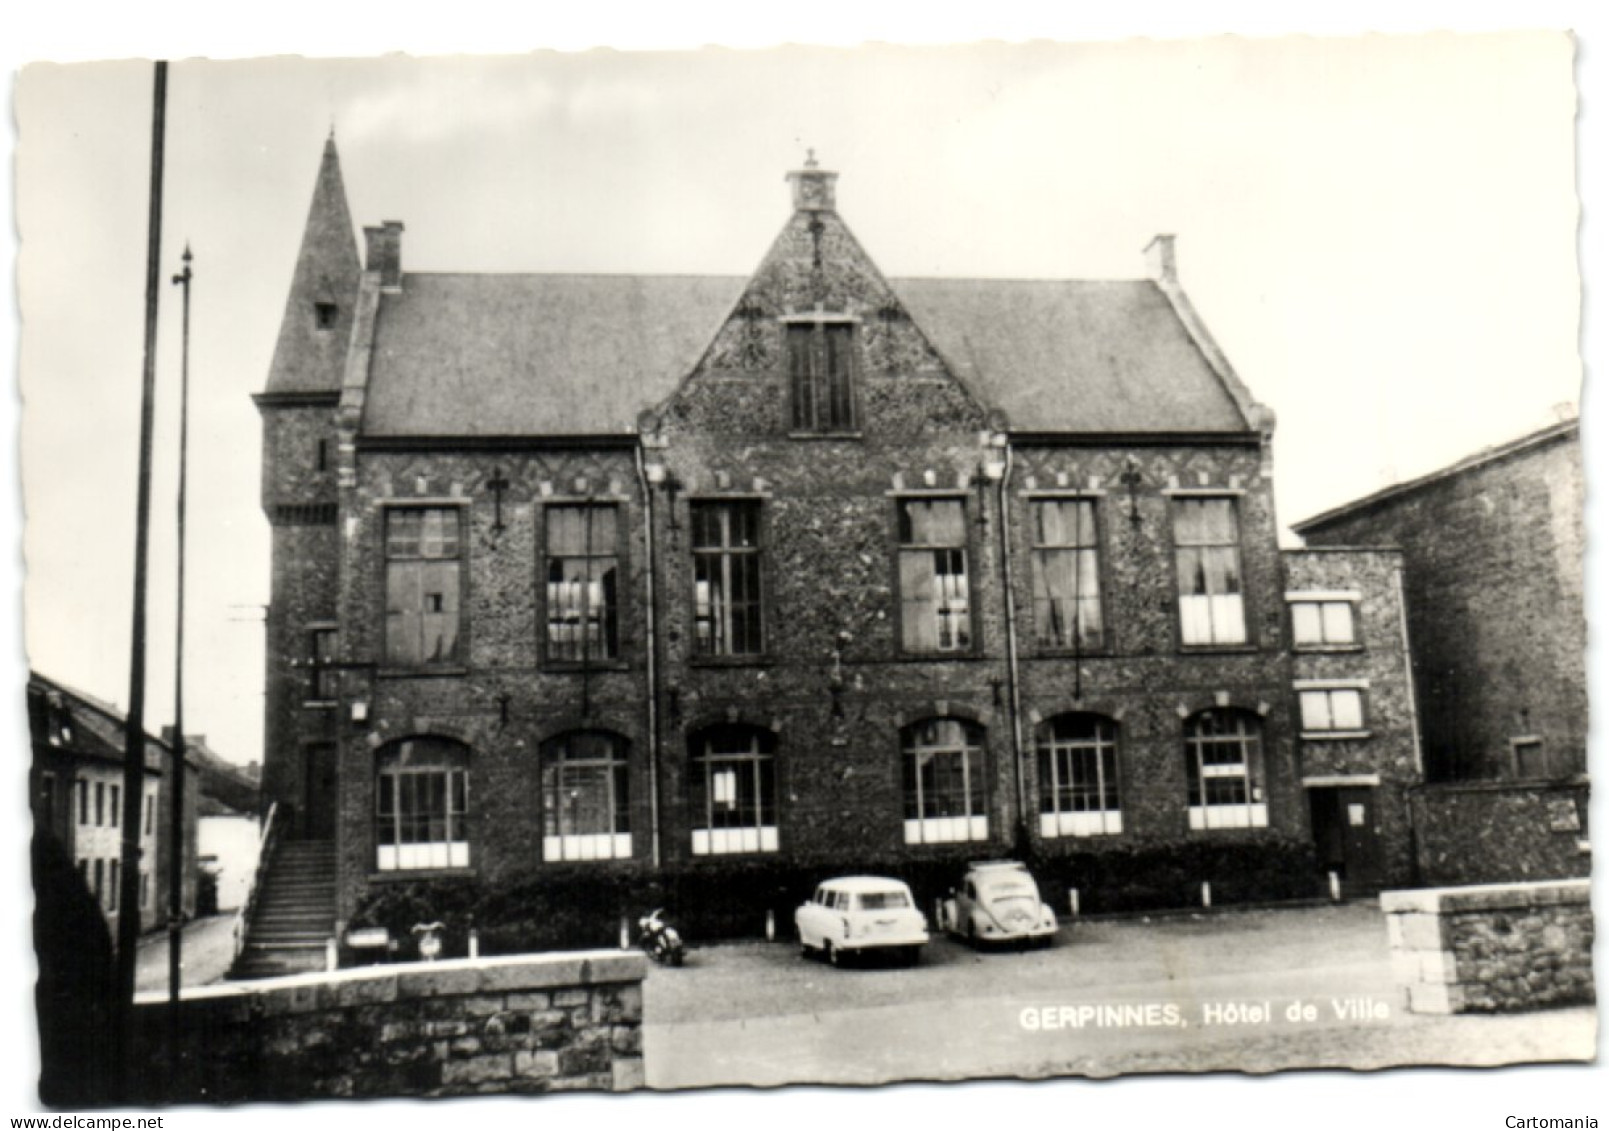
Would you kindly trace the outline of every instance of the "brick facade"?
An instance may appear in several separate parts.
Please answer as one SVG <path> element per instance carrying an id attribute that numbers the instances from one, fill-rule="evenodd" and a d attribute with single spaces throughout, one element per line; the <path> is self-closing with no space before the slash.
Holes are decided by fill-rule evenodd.
<path id="1" fill-rule="evenodd" d="M 488 312 L 532 294 L 565 322 L 551 338 L 634 373 L 649 364 L 601 341 L 654 347 L 678 333 L 657 311 L 674 285 L 512 276 L 507 285 L 400 271 L 400 225 L 372 230 L 369 271 L 337 300 L 354 328 L 345 376 L 313 394 L 316 375 L 277 364 L 265 395 L 265 506 L 277 516 L 269 650 L 268 793 L 301 805 L 310 796 L 298 743 L 337 741 L 334 810 L 342 919 L 389 882 L 471 875 L 484 888 L 530 881 L 579 845 L 602 875 L 773 863 L 845 871 L 869 861 L 922 864 L 1019 852 L 1047 858 L 1198 843 L 1286 852 L 1309 839 L 1269 460 L 1271 417 L 1246 394 L 1177 289 L 1170 257 L 1156 282 L 1018 288 L 1025 303 L 1124 304 L 1125 319 L 1157 328 L 1118 331 L 1109 351 L 1080 340 L 1114 391 L 1080 400 L 1060 369 L 1047 370 L 1059 408 L 928 335 L 943 303 L 998 301 L 986 281 L 951 290 L 884 280 L 831 206 L 832 173 L 795 172 L 795 212 L 751 279 L 685 283 L 700 352 L 627 381 L 625 394 L 600 372 L 579 383 L 568 355 L 545 377 L 506 377 L 554 346 L 540 326 L 516 342 Z M 404 767 L 418 741 L 466 768 L 467 859 L 439 858 L 446 870 L 380 864 L 376 817 L 397 803 L 377 766 Z M 456 625 L 456 643 L 428 663 L 388 665 L 387 623 L 409 599 L 388 594 L 387 516 L 422 508 L 447 528 L 445 590 L 425 599 Z M 556 582 L 552 529 L 575 507 L 611 516 L 620 536 L 608 553 L 610 654 L 556 654 L 588 626 L 603 583 Z M 1210 645 L 1185 642 L 1179 576 L 1190 555 L 1184 514 L 1213 507 L 1219 565 L 1243 630 Z M 299 641 L 331 614 L 339 627 L 336 706 L 304 707 Z M 1099 588 L 1072 601 L 1101 623 L 1038 643 L 1044 610 L 1048 571 L 1068 565 Z M 620 764 L 554 794 L 556 744 L 579 734 L 612 743 Z M 1094 520 L 1087 557 L 1038 549 L 1045 505 L 1078 503 Z M 623 792 L 610 831 L 558 843 L 566 808 L 595 804 L 606 772 Z M 758 619 L 716 623 L 717 593 L 757 592 Z M 1133 389 L 1173 379 L 1179 387 L 1153 419 Z M 742 562 L 708 543 L 724 522 L 743 523 Z M 331 256 L 331 227 L 311 222 L 303 260 Z M 1394 724 L 1355 757 L 1399 758 Z M 300 263 L 286 318 L 301 318 L 297 288 L 321 272 Z M 322 438 L 336 461 L 325 474 L 305 470 Z M 568 624 L 549 604 L 583 592 Z M 1101 427 L 1081 431 L 1079 403 Z M 1217 726 L 1232 736 L 1186 741 Z M 1382 720 L 1403 698 L 1382 695 Z M 922 295 L 921 324 L 904 295 Z"/>

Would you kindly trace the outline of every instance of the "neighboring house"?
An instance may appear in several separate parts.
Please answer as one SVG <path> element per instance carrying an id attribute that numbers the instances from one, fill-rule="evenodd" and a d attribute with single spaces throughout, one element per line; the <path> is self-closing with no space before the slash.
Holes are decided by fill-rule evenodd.
<path id="1" fill-rule="evenodd" d="M 202 908 L 202 912 L 233 911 L 245 903 L 257 870 L 261 829 L 261 790 L 254 765 L 243 767 L 230 762 L 211 749 L 204 734 L 193 734 L 186 737 L 186 748 L 199 773 L 185 787 L 198 791 L 198 859 L 201 872 L 210 878 L 215 902 Z M 163 741 L 173 743 L 173 729 L 163 728 Z"/>
<path id="2" fill-rule="evenodd" d="M 1423 877 L 1431 882 L 1467 882 L 1586 873 L 1586 631 L 1583 578 L 1584 498 L 1578 419 L 1568 419 L 1506 444 L 1483 450 L 1443 470 L 1394 486 L 1294 525 L 1310 546 L 1359 545 L 1390 547 L 1401 555 L 1427 781 L 1437 784 L 1418 793 L 1416 817 Z"/>
<path id="3" fill-rule="evenodd" d="M 806 863 L 827 868 L 972 859 L 1026 850 L 1049 862 L 1169 846 L 1245 846 L 1244 860 L 1311 870 L 1313 795 L 1293 679 L 1287 565 L 1277 546 L 1271 463 L 1272 413 L 1251 398 L 1179 289 L 1170 235 L 1149 246 L 1150 278 L 1112 282 L 884 278 L 835 211 L 835 175 L 811 165 L 789 174 L 793 211 L 752 277 L 439 274 L 403 271 L 401 223 L 367 228 L 367 263 L 360 262 L 333 139 L 326 148 L 265 392 L 262 502 L 272 527 L 264 786 L 301 839 L 333 845 L 343 922 L 372 890 L 410 875 L 509 884 L 557 869 L 713 871 Z M 1415 772 L 1401 745 L 1406 697 L 1392 692 L 1370 706 L 1368 731 L 1319 775 L 1375 773 L 1393 791 Z M 1390 563 L 1365 562 L 1366 579 L 1314 583 L 1362 590 L 1369 640 L 1394 614 Z M 1395 645 L 1360 657 L 1366 677 L 1402 658 Z M 1380 878 L 1401 879 L 1396 847 L 1381 850 Z"/>
<path id="4" fill-rule="evenodd" d="M 30 673 L 28 703 L 33 760 L 29 789 L 35 821 L 50 831 L 72 859 L 79 874 L 105 914 L 114 939 L 117 935 L 122 866 L 125 717 L 113 707 L 38 673 Z M 169 745 L 148 736 L 143 750 L 144 780 L 140 820 L 141 865 L 138 898 L 142 930 L 155 930 L 167 923 L 171 850 L 171 795 L 168 789 L 173 753 Z M 183 905 L 187 914 L 193 913 L 196 893 L 196 809 L 193 793 L 187 793 L 183 808 Z"/>

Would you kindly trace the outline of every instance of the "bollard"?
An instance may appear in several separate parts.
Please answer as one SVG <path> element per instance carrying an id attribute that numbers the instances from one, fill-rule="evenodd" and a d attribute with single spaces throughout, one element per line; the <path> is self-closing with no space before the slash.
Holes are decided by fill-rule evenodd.
<path id="1" fill-rule="evenodd" d="M 1212 905 L 1212 900 L 1210 882 L 1204 881 L 1201 886 L 1201 900 L 1203 908 L 1210 908 Z"/>
<path id="2" fill-rule="evenodd" d="M 1328 871 L 1328 877 L 1330 896 L 1333 901 L 1340 901 L 1341 897 L 1341 891 L 1339 878 L 1337 872 L 1333 871 Z"/>
<path id="3" fill-rule="evenodd" d="M 475 959 L 479 957 L 478 931 L 472 927 L 468 934 L 468 958 Z"/>
<path id="4" fill-rule="evenodd" d="M 1080 895 L 1079 890 L 1075 887 L 1069 889 L 1069 902 L 1071 915 L 1076 918 L 1080 913 Z"/>
<path id="5" fill-rule="evenodd" d="M 326 939 L 325 950 L 326 972 L 334 972 L 338 967 L 338 958 L 337 941 L 333 936 Z"/>
<path id="6" fill-rule="evenodd" d="M 630 950 L 630 939 L 628 917 L 622 914 L 620 921 L 619 936 L 619 948 L 622 950 Z"/>
<path id="7" fill-rule="evenodd" d="M 774 910 L 768 909 L 766 913 L 765 933 L 767 942 L 774 942 L 776 931 Z"/>

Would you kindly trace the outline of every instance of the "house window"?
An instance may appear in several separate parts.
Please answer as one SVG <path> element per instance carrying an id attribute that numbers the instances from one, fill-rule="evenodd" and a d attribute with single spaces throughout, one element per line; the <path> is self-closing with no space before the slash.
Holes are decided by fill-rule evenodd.
<path id="1" fill-rule="evenodd" d="M 105 822 L 104 806 L 105 796 L 105 784 L 101 782 L 96 782 L 94 788 L 94 823 L 96 827 L 102 827 Z"/>
<path id="2" fill-rule="evenodd" d="M 118 909 L 120 889 L 120 873 L 121 865 L 119 860 L 113 858 L 109 863 L 108 876 L 107 905 L 108 912 L 116 913 Z"/>
<path id="3" fill-rule="evenodd" d="M 1303 688 L 1298 691 L 1302 730 L 1305 736 L 1310 733 L 1360 733 L 1364 727 L 1364 713 L 1363 690 L 1357 687 L 1331 687 L 1327 688 Z"/>
<path id="4" fill-rule="evenodd" d="M 76 782 L 76 787 L 78 803 L 78 826 L 84 826 L 89 824 L 89 784 L 86 779 L 78 778 Z"/>
<path id="5" fill-rule="evenodd" d="M 325 301 L 319 301 L 314 303 L 315 322 L 318 330 L 328 330 L 334 328 L 337 322 L 338 308 L 336 303 Z"/>
<path id="6" fill-rule="evenodd" d="M 335 667 L 337 635 L 336 628 L 316 628 L 309 633 L 309 693 L 310 701 L 323 703 L 334 702 L 338 697 L 338 673 Z"/>
<path id="7" fill-rule="evenodd" d="M 141 910 L 149 909 L 149 872 L 141 871 L 139 875 L 139 903 Z"/>
<path id="8" fill-rule="evenodd" d="M 1032 577 L 1036 643 L 1043 649 L 1098 648 L 1104 638 L 1099 577 L 1099 552 L 1093 500 L 1036 501 L 1032 505 Z"/>
<path id="9" fill-rule="evenodd" d="M 461 518 L 457 508 L 397 507 L 385 511 L 386 601 L 385 661 L 392 667 L 417 667 L 457 663 L 460 659 L 460 606 L 462 586 Z"/>
<path id="10" fill-rule="evenodd" d="M 792 404 L 792 429 L 806 432 L 840 432 L 853 430 L 855 426 L 853 398 L 854 342 L 853 325 L 849 323 L 821 322 L 817 323 L 792 323 L 787 326 Z"/>
<path id="11" fill-rule="evenodd" d="M 154 792 L 148 792 L 145 801 L 144 826 L 143 833 L 147 836 L 153 835 L 154 829 L 156 796 Z"/>
<path id="12" fill-rule="evenodd" d="M 1298 648 L 1314 648 L 1356 644 L 1353 600 L 1299 600 L 1290 601 L 1292 628 L 1294 643 Z"/>
<path id="13" fill-rule="evenodd" d="M 759 526 L 760 508 L 758 502 L 694 502 L 691 511 L 695 596 L 695 637 L 698 654 L 713 656 L 752 655 L 762 651 L 762 624 Z"/>
<path id="14" fill-rule="evenodd" d="M 1246 643 L 1238 526 L 1234 498 L 1175 498 L 1174 503 L 1174 529 L 1180 597 L 1181 640 L 1184 645 L 1230 645 Z"/>
<path id="15" fill-rule="evenodd" d="M 1261 720 L 1253 713 L 1232 709 L 1214 709 L 1198 713 L 1186 721 L 1186 764 L 1188 783 L 1189 822 L 1192 829 L 1267 827 L 1267 808 L 1262 787 Z"/>
<path id="16" fill-rule="evenodd" d="M 1040 832 L 1045 837 L 1115 834 L 1123 832 L 1117 769 L 1117 724 L 1110 719 L 1095 714 L 1077 713 L 1058 716 L 1047 723 L 1038 753 L 1041 821 Z"/>
<path id="17" fill-rule="evenodd" d="M 724 725 L 708 728 L 693 737 L 693 804 L 702 821 L 695 817 L 691 848 L 695 855 L 723 854 L 778 851 L 778 837 L 775 804 L 774 734 L 761 728 L 736 725 Z"/>
<path id="18" fill-rule="evenodd" d="M 1525 737 L 1510 740 L 1514 756 L 1515 776 L 1520 779 L 1543 779 L 1551 776 L 1543 740 L 1538 737 Z"/>
<path id="19" fill-rule="evenodd" d="M 547 657 L 550 662 L 577 663 L 619 656 L 619 608 L 618 604 L 617 509 L 611 505 L 559 505 L 546 508 L 547 587 Z"/>
<path id="20" fill-rule="evenodd" d="M 120 812 L 120 802 L 121 794 L 120 785 L 112 784 L 109 788 L 109 817 L 108 824 L 114 828 L 119 827 L 121 819 Z"/>
<path id="21" fill-rule="evenodd" d="M 905 806 L 904 837 L 906 844 L 943 843 L 982 840 L 988 837 L 982 727 L 958 719 L 934 718 L 914 723 L 902 732 Z"/>
<path id="22" fill-rule="evenodd" d="M 433 738 L 405 739 L 382 750 L 377 759 L 376 818 L 377 869 L 381 871 L 462 868 L 469 866 L 469 821 L 467 805 L 469 767 L 468 748 L 449 740 Z"/>
<path id="23" fill-rule="evenodd" d="M 632 855 L 629 816 L 625 743 L 619 737 L 603 732 L 573 732 L 549 740 L 542 749 L 544 816 L 543 858 L 548 861 L 627 859 Z"/>
<path id="24" fill-rule="evenodd" d="M 921 653 L 964 651 L 970 647 L 971 630 L 967 566 L 965 504 L 961 499 L 905 499 L 899 501 L 899 569 L 902 645 L 906 652 Z"/>

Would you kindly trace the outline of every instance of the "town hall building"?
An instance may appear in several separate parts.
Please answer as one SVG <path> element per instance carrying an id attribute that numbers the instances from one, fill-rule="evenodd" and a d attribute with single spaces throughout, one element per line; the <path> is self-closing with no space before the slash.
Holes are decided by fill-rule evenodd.
<path id="1" fill-rule="evenodd" d="M 1043 884 L 1082 885 L 1087 906 L 1167 904 L 1207 882 L 1242 900 L 1320 891 L 1327 871 L 1360 892 L 1407 879 L 1412 864 L 1403 791 L 1419 778 L 1397 558 L 1387 551 L 1280 552 L 1273 504 L 1271 411 L 1253 399 L 1179 287 L 1171 235 L 1149 245 L 1147 278 L 1107 281 L 884 278 L 835 208 L 836 175 L 810 161 L 787 176 L 792 211 L 750 277 L 428 273 L 405 271 L 402 223 L 369 226 L 360 260 L 333 138 L 326 146 L 265 392 L 262 503 L 273 529 L 264 786 L 287 840 L 335 861 L 329 929 L 340 931 L 399 882 L 496 889 L 587 882 L 771 875 L 781 911 L 798 876 L 875 869 L 930 876 L 974 858 L 1029 857 Z"/>

